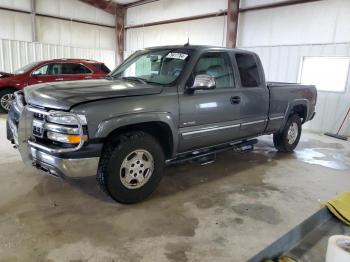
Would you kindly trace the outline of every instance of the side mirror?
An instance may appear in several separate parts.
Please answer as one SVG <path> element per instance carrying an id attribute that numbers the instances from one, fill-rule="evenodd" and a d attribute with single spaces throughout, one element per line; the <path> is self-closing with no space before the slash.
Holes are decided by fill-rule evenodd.
<path id="1" fill-rule="evenodd" d="M 204 75 L 197 75 L 195 78 L 194 83 L 192 87 L 189 88 L 192 90 L 208 90 L 215 89 L 216 87 L 216 85 L 215 78 L 209 75 L 208 75 L 202 74 Z"/>

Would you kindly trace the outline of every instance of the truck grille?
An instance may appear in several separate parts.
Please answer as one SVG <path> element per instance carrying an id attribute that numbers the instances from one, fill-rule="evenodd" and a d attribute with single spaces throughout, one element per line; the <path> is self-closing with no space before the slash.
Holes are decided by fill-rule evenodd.
<path id="1" fill-rule="evenodd" d="M 34 115 L 34 119 L 37 119 L 43 121 L 45 120 L 45 115 L 40 113 L 35 112 Z"/>
<path id="2" fill-rule="evenodd" d="M 44 125 L 46 121 L 46 117 L 45 114 L 46 112 L 41 113 L 39 112 L 34 112 L 33 115 L 33 128 L 32 130 L 33 136 L 40 138 L 43 138 L 44 136 Z"/>

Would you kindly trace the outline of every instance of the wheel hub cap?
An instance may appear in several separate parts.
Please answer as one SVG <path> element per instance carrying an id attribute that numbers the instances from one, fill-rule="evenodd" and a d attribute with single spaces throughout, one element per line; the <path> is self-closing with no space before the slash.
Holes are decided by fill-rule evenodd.
<path id="1" fill-rule="evenodd" d="M 120 178 L 122 183 L 126 188 L 131 189 L 136 189 L 141 187 L 146 184 L 149 179 L 153 173 L 154 169 L 154 160 L 152 155 L 148 151 L 139 149 L 132 152 L 126 157 L 124 159 L 121 166 L 120 171 Z"/>
<path id="2" fill-rule="evenodd" d="M 296 124 L 295 122 L 291 124 L 288 130 L 287 135 L 287 139 L 289 144 L 293 144 L 296 140 L 298 136 L 298 127 L 297 122 Z"/>
<path id="3" fill-rule="evenodd" d="M 7 94 L 6 94 L 2 96 L 0 102 L 2 107 L 8 111 L 10 108 L 11 104 L 14 99 L 14 95 L 11 93 Z"/>

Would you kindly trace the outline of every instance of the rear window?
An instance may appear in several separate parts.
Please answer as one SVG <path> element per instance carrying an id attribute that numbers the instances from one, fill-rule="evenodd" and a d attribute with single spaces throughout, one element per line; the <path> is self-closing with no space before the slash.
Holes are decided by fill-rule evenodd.
<path id="1" fill-rule="evenodd" d="M 92 65 L 94 66 L 99 70 L 105 73 L 107 73 L 107 74 L 111 72 L 111 71 L 105 64 L 101 63 L 96 63 Z"/>
<path id="2" fill-rule="evenodd" d="M 260 85 L 261 83 L 258 66 L 254 56 L 250 54 L 237 54 L 235 55 L 238 67 L 241 80 L 241 83 L 243 87 L 256 87 Z"/>

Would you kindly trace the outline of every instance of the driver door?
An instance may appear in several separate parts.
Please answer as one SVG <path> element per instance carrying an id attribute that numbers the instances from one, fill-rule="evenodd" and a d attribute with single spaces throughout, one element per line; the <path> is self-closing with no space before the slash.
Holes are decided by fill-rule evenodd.
<path id="1" fill-rule="evenodd" d="M 234 101 L 235 93 L 235 82 L 230 55 L 224 51 L 214 51 L 203 53 L 198 60 L 193 72 L 193 76 L 206 74 L 214 77 L 216 84 L 216 88 L 212 90 L 197 90 L 193 92 L 185 92 L 179 96 L 180 112 L 180 132 L 179 147 L 181 152 L 209 146 L 227 142 L 239 137 L 240 123 L 240 106 Z"/>

